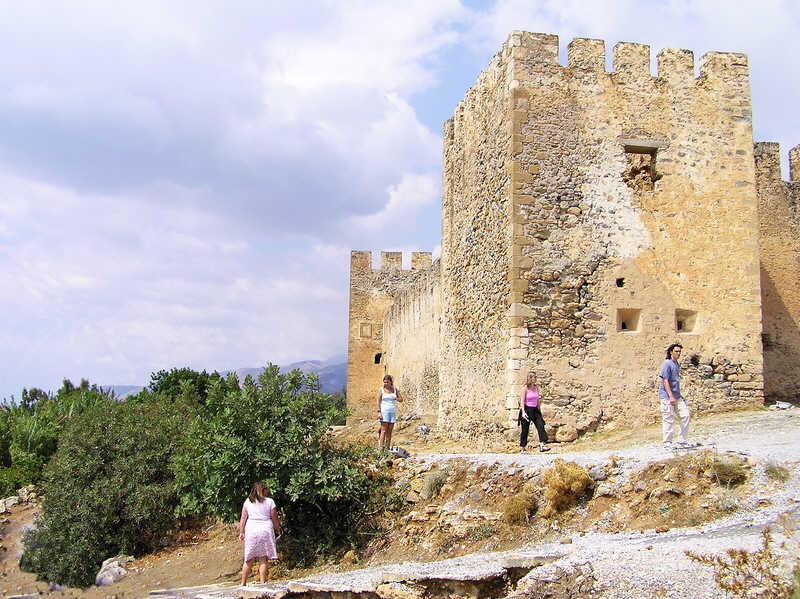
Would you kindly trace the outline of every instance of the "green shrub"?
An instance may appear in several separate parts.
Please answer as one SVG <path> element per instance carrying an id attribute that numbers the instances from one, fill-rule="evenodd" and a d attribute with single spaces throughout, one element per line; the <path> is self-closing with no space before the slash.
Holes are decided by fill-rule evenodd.
<path id="1" fill-rule="evenodd" d="M 268 366 L 255 382 L 249 376 L 240 389 L 232 390 L 219 382 L 212 384 L 200 415 L 188 429 L 185 448 L 173 461 L 180 501 L 177 512 L 183 516 L 216 516 L 228 521 L 239 519 L 243 502 L 254 480 L 267 481 L 283 519 L 284 539 L 281 544 L 286 556 L 298 563 L 311 563 L 320 555 L 346 545 L 357 545 L 374 533 L 378 515 L 383 514 L 392 498 L 386 475 L 380 472 L 369 477 L 366 467 L 374 453 L 366 447 L 334 447 L 327 433 L 331 425 L 342 417 L 342 410 L 325 394 L 319 393 L 316 376 L 296 370 L 283 375 L 276 366 Z"/>
<path id="2" fill-rule="evenodd" d="M 77 389 L 68 379 L 54 396 L 37 389 L 23 390 L 20 403 L 6 402 L 0 406 L 0 478 L 0 495 L 10 495 L 19 487 L 40 481 L 43 468 L 55 451 L 63 428 L 83 411 L 101 401 L 107 401 L 111 396 L 84 380 Z"/>
<path id="3" fill-rule="evenodd" d="M 532 485 L 529 484 L 524 486 L 522 490 L 508 499 L 504 507 L 503 516 L 505 522 L 511 525 L 515 525 L 528 523 L 530 517 L 536 510 L 538 506 L 537 489 Z"/>
<path id="4" fill-rule="evenodd" d="M 553 467 L 545 471 L 542 476 L 542 482 L 545 488 L 547 503 L 542 512 L 543 516 L 549 518 L 554 516 L 559 512 L 574 504 L 577 500 L 589 490 L 593 488 L 594 484 L 586 469 L 574 462 L 567 462 L 557 457 Z"/>
<path id="5" fill-rule="evenodd" d="M 23 536 L 24 552 L 19 566 L 23 569 L 34 572 L 42 579 L 72 586 L 85 587 L 92 583 L 103 560 L 119 553 L 138 555 L 153 550 L 161 539 L 176 525 L 174 513 L 178 500 L 170 467 L 170 460 L 179 441 L 181 431 L 191 417 L 191 407 L 161 399 L 137 403 L 101 401 L 71 420 L 60 438 L 58 449 L 47 466 L 40 488 L 44 496 L 43 511 L 34 528 Z"/>
<path id="6" fill-rule="evenodd" d="M 423 481 L 420 493 L 421 498 L 425 500 L 430 500 L 438 495 L 445 483 L 448 477 L 448 473 L 444 470 L 434 470 L 426 474 Z"/>

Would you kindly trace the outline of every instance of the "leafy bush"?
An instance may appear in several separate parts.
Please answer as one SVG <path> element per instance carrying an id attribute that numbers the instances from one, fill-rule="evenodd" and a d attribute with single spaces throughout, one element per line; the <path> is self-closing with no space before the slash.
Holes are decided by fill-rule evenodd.
<path id="1" fill-rule="evenodd" d="M 175 400 L 182 396 L 196 399 L 201 403 L 205 403 L 209 390 L 215 385 L 220 385 L 227 390 L 235 391 L 240 386 L 235 376 L 224 378 L 216 371 L 210 374 L 205 371 L 199 372 L 187 367 L 179 368 L 174 368 L 168 371 L 163 369 L 151 374 L 150 384 L 138 394 L 129 399 L 135 402 L 145 400 L 150 395 L 160 395 Z"/>
<path id="2" fill-rule="evenodd" d="M 509 524 L 514 525 L 528 523 L 531 515 L 535 512 L 538 506 L 537 490 L 533 485 L 529 484 L 524 486 L 520 492 L 510 497 L 505 505 L 503 515 L 504 521 Z"/>
<path id="3" fill-rule="evenodd" d="M 435 470 L 427 473 L 425 477 L 424 477 L 420 493 L 421 498 L 425 500 L 429 500 L 435 497 L 440 492 L 448 477 L 448 473 L 444 470 Z"/>
<path id="4" fill-rule="evenodd" d="M 543 517 L 551 518 L 573 504 L 589 490 L 593 488 L 594 484 L 587 471 L 575 462 L 567 462 L 557 457 L 553 467 L 543 472 L 542 482 L 545 487 L 545 494 L 547 502 L 542 512 Z"/>
<path id="5" fill-rule="evenodd" d="M 67 423 L 83 411 L 99 402 L 108 400 L 111 396 L 84 380 L 77 389 L 68 379 L 54 396 L 37 389 L 23 390 L 20 404 L 5 402 L 0 408 L 0 480 L 0 496 L 10 494 L 20 487 L 40 480 L 44 466 L 56 450 L 62 430 Z"/>
<path id="6" fill-rule="evenodd" d="M 286 556 L 301 564 L 313 562 L 317 556 L 345 544 L 356 545 L 374 530 L 375 518 L 384 512 L 391 498 L 387 477 L 381 472 L 368 474 L 366 466 L 372 453 L 368 448 L 334 447 L 327 433 L 331 425 L 343 416 L 342 409 L 335 405 L 327 394 L 319 393 L 316 376 L 303 374 L 299 369 L 283 375 L 271 364 L 255 381 L 248 377 L 241 388 L 233 389 L 219 381 L 212 383 L 200 415 L 189 428 L 184 449 L 173 461 L 180 501 L 177 513 L 183 516 L 217 516 L 229 521 L 238 519 L 243 501 L 254 481 L 263 480 L 270 486 L 272 496 L 283 513 L 285 536 L 282 546 Z"/>
<path id="7" fill-rule="evenodd" d="M 94 582 L 94 577 L 103 560 L 118 553 L 139 554 L 153 550 L 175 524 L 174 511 L 178 501 L 170 468 L 170 461 L 191 411 L 189 406 L 159 399 L 137 403 L 100 401 L 69 421 L 59 441 L 58 449 L 47 467 L 40 487 L 45 496 L 42 515 L 36 521 L 35 528 L 23 535 L 24 553 L 20 563 L 21 568 L 34 572 L 42 579 L 72 586 L 87 586 Z"/>

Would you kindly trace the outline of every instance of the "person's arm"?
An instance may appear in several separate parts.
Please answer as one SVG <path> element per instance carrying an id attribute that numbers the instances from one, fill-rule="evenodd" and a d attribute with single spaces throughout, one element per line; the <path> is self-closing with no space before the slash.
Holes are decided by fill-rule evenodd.
<path id="1" fill-rule="evenodd" d="M 245 528 L 246 522 L 248 518 L 248 514 L 245 506 L 243 506 L 239 526 L 239 537 L 241 541 L 244 541 L 245 535 Z"/>
<path id="2" fill-rule="evenodd" d="M 395 386 L 395 390 L 397 401 L 398 401 L 402 402 L 403 400 L 402 396 L 398 388 L 396 387 Z"/>
<path id="3" fill-rule="evenodd" d="M 277 513 L 277 508 L 273 505 L 271 509 L 270 515 L 272 522 L 276 538 L 281 535 L 281 528 Z"/>
<path id="4" fill-rule="evenodd" d="M 529 418 L 525 410 L 524 403 L 526 398 L 527 390 L 527 386 L 522 392 L 519 403 L 519 409 L 521 413 L 522 419 L 528 420 Z"/>
<path id="5" fill-rule="evenodd" d="M 378 418 L 382 420 L 381 404 L 382 398 L 382 392 L 379 392 L 378 396 L 377 405 L 378 411 L 381 416 Z"/>
<path id="6" fill-rule="evenodd" d="M 660 374 L 661 382 L 669 398 L 670 405 L 675 406 L 676 404 L 676 400 L 671 389 L 668 378 L 669 374 L 668 369 L 666 372 L 664 371 Z"/>

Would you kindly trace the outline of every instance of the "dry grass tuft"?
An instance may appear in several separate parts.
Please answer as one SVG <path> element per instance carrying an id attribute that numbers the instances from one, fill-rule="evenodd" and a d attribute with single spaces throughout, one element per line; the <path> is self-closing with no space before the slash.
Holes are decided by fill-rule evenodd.
<path id="1" fill-rule="evenodd" d="M 554 516 L 559 512 L 574 504 L 578 499 L 594 486 L 593 482 L 585 468 L 574 462 L 567 462 L 557 457 L 552 468 L 545 471 L 542 476 L 542 483 L 546 488 L 545 495 L 548 501 L 542 512 L 543 516 L 549 518 Z"/>
<path id="2" fill-rule="evenodd" d="M 724 459 L 720 460 L 715 460 L 711 467 L 714 478 L 720 486 L 729 487 L 735 486 L 746 481 L 748 473 L 747 470 L 741 461 L 734 459 Z"/>
<path id="3" fill-rule="evenodd" d="M 518 493 L 510 497 L 506 503 L 504 509 L 503 518 L 506 523 L 512 525 L 516 525 L 528 523 L 531 515 L 535 512 L 538 506 L 537 489 L 532 485 L 528 484 Z"/>
<path id="4" fill-rule="evenodd" d="M 742 549 L 730 549 L 723 555 L 705 555 L 687 551 L 686 555 L 693 560 L 710 566 L 714 572 L 714 580 L 720 588 L 736 597 L 744 598 L 781 599 L 791 599 L 795 597 L 797 588 L 783 576 L 780 557 L 772 550 L 772 539 L 770 529 L 766 528 L 762 533 L 763 541 L 762 548 L 751 553 Z M 797 581 L 798 566 L 795 566 L 794 574 Z"/>
<path id="5" fill-rule="evenodd" d="M 781 465 L 774 461 L 768 461 L 765 465 L 765 472 L 768 478 L 773 481 L 786 482 L 790 477 L 790 471 L 786 467 Z"/>

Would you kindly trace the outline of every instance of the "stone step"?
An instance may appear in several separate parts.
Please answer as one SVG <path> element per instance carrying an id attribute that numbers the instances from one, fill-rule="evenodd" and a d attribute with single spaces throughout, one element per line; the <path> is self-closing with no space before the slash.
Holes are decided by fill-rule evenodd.
<path id="1" fill-rule="evenodd" d="M 480 598 L 504 596 L 506 590 L 532 569 L 561 558 L 564 554 L 511 551 L 485 554 L 475 554 L 433 562 L 406 562 L 340 573 L 322 574 L 300 579 L 242 586 L 228 583 L 204 586 L 154 590 L 149 593 L 150 599 L 274 599 L 293 598 L 336 599 L 364 597 L 371 599 L 416 599 L 445 598 L 452 594 Z"/>

